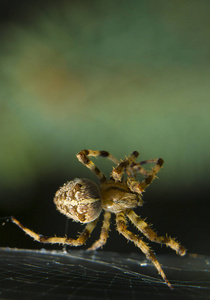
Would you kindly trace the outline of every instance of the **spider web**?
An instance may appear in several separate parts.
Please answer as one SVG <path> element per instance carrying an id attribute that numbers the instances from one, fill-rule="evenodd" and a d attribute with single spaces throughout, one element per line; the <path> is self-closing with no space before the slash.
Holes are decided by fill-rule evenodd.
<path id="1" fill-rule="evenodd" d="M 160 262 L 175 290 L 170 290 L 157 274 L 156 269 L 143 256 L 136 254 L 121 254 L 117 253 L 100 251 L 92 253 L 86 251 L 76 250 L 67 252 L 57 251 L 35 250 L 26 250 L 7 248 L 0 248 L 0 299 L 20 299 L 24 300 L 29 299 L 102 299 L 145 299 L 146 297 L 150 299 L 165 299 L 169 298 L 176 299 L 210 299 L 210 257 L 194 255 L 189 255 L 181 258 L 175 255 L 167 256 L 157 256 Z"/>

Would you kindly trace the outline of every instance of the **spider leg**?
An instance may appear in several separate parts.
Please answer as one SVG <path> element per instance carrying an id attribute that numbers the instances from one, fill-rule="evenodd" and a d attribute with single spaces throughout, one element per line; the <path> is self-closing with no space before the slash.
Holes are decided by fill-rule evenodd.
<path id="1" fill-rule="evenodd" d="M 153 180 L 155 179 L 156 175 L 160 170 L 164 162 L 162 158 L 158 158 L 160 159 L 144 161 L 139 164 L 146 163 L 150 162 L 148 163 L 154 162 L 156 163 L 154 167 L 147 175 L 145 179 L 141 182 L 140 183 L 138 182 L 133 178 L 129 178 L 127 179 L 127 183 L 129 187 L 133 192 L 141 194 L 145 189 L 148 185 L 150 185 Z"/>
<path id="2" fill-rule="evenodd" d="M 46 237 L 40 234 L 36 233 L 23 225 L 16 219 L 13 217 L 11 217 L 11 221 L 20 227 L 24 232 L 35 240 L 42 243 L 60 244 L 67 245 L 76 246 L 80 246 L 84 244 L 88 238 L 95 227 L 98 220 L 98 219 L 95 220 L 87 224 L 85 228 L 82 232 L 77 239 L 75 239 L 64 237 Z"/>
<path id="3" fill-rule="evenodd" d="M 130 173 L 129 166 L 133 163 L 135 163 L 135 161 L 139 155 L 140 154 L 136 151 L 135 151 L 127 158 L 126 158 L 119 163 L 118 166 L 113 169 L 111 173 L 111 177 L 116 181 L 121 181 L 124 171 L 126 171 L 130 177 L 131 175 L 131 171 Z"/>
<path id="4" fill-rule="evenodd" d="M 141 165 L 142 165 L 142 162 L 137 163 L 136 162 L 132 162 L 134 163 L 131 163 L 129 167 L 132 172 L 132 173 L 136 175 L 137 172 L 140 173 L 145 177 L 147 177 L 149 175 L 149 171 L 145 170 Z M 152 163 L 149 160 L 148 161 L 144 161 L 143 163 Z"/>
<path id="5" fill-rule="evenodd" d="M 173 238 L 165 236 L 159 236 L 152 230 L 148 224 L 137 215 L 136 214 L 133 210 L 128 210 L 126 214 L 130 220 L 150 241 L 158 243 L 164 244 L 172 249 L 176 251 L 176 253 L 182 256 L 185 255 L 186 251 L 184 247 L 177 242 Z"/>
<path id="6" fill-rule="evenodd" d="M 106 181 L 106 177 L 87 156 L 93 156 L 98 157 L 96 156 L 105 157 L 117 164 L 119 163 L 117 159 L 108 152 L 106 151 L 100 151 L 86 150 L 82 150 L 76 155 L 79 161 L 83 164 L 93 172 L 94 172 L 101 182 L 102 182 Z"/>
<path id="7" fill-rule="evenodd" d="M 154 265 L 158 271 L 159 274 L 161 275 L 163 279 L 172 290 L 172 287 L 170 283 L 167 279 L 165 274 L 162 269 L 155 255 L 145 242 L 143 242 L 139 236 L 133 233 L 127 229 L 126 222 L 126 217 L 124 213 L 125 212 L 121 212 L 116 214 L 116 223 L 118 232 L 123 235 L 126 239 L 132 241 L 137 247 L 141 249 L 141 250 L 146 256 Z"/>
<path id="8" fill-rule="evenodd" d="M 107 211 L 104 214 L 104 219 L 99 239 L 95 242 L 94 242 L 92 246 L 87 249 L 88 250 L 96 250 L 106 244 L 108 237 L 109 233 L 110 223 L 111 213 Z"/>

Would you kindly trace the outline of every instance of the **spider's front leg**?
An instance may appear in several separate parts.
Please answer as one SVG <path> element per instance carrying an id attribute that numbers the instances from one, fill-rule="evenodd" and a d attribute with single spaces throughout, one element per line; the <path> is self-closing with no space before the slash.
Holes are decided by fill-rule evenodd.
<path id="1" fill-rule="evenodd" d="M 148 173 L 147 174 L 145 179 L 141 182 L 140 183 L 138 182 L 133 178 L 129 178 L 127 179 L 127 183 L 129 187 L 133 192 L 141 194 L 145 189 L 148 185 L 150 185 L 153 180 L 155 179 L 157 174 L 160 170 L 164 162 L 162 158 L 159 158 L 159 159 L 144 161 L 137 165 L 137 171 L 138 169 L 138 165 L 143 164 L 154 162 L 155 162 L 155 165 L 153 169 Z"/>
<path id="2" fill-rule="evenodd" d="M 11 221 L 22 229 L 24 232 L 35 240 L 39 242 L 44 243 L 58 244 L 75 246 L 79 246 L 83 245 L 90 236 L 97 223 L 98 219 L 98 218 L 95 220 L 87 224 L 85 228 L 82 232 L 77 239 L 75 239 L 64 237 L 47 237 L 37 233 L 33 231 L 21 224 L 18 220 L 13 217 L 11 217 Z"/>
<path id="3" fill-rule="evenodd" d="M 82 150 L 76 155 L 79 161 L 92 171 L 94 173 L 95 173 L 98 178 L 99 178 L 100 182 L 102 182 L 106 181 L 106 177 L 105 176 L 98 168 L 88 157 L 89 156 L 93 156 L 97 157 L 97 156 L 106 158 L 112 161 L 117 164 L 119 163 L 117 159 L 111 154 L 107 151 L 102 151 L 86 150 Z"/>
<path id="4" fill-rule="evenodd" d="M 131 176 L 133 175 L 132 168 L 130 166 L 135 163 L 135 161 L 139 155 L 140 154 L 136 151 L 135 151 L 127 158 L 126 158 L 119 163 L 117 167 L 114 168 L 111 174 L 111 176 L 114 180 L 118 182 L 122 180 L 123 173 L 126 171 L 129 176 Z"/>

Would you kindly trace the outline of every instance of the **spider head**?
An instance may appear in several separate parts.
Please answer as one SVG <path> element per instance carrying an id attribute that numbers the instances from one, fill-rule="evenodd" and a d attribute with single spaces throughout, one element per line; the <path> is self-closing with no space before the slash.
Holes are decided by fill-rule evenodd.
<path id="1" fill-rule="evenodd" d="M 101 202 L 101 198 L 100 191 L 97 185 L 93 181 L 86 179 L 80 179 L 76 178 L 72 181 L 68 182 L 61 187 L 56 193 L 54 198 L 54 202 L 57 208 L 61 213 L 74 220 L 83 223 L 88 223 L 96 219 L 100 214 L 102 209 Z"/>

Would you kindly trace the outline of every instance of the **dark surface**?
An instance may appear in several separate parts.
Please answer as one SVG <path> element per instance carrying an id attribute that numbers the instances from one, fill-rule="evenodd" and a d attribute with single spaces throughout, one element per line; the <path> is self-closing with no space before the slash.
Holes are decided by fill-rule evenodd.
<path id="1" fill-rule="evenodd" d="M 155 268 L 145 260 L 144 256 L 135 254 L 122 254 L 100 251 L 93 254 L 83 251 L 75 250 L 68 253 L 42 250 L 42 251 L 21 250 L 5 248 L 0 248 L 0 284 L 1 298 L 6 299 L 87 299 L 186 299 L 210 299 L 210 258 L 202 256 L 190 255 L 181 258 L 175 255 L 165 256 L 158 256 L 159 261 L 173 286 L 175 290 L 170 290 L 157 274 Z"/>

